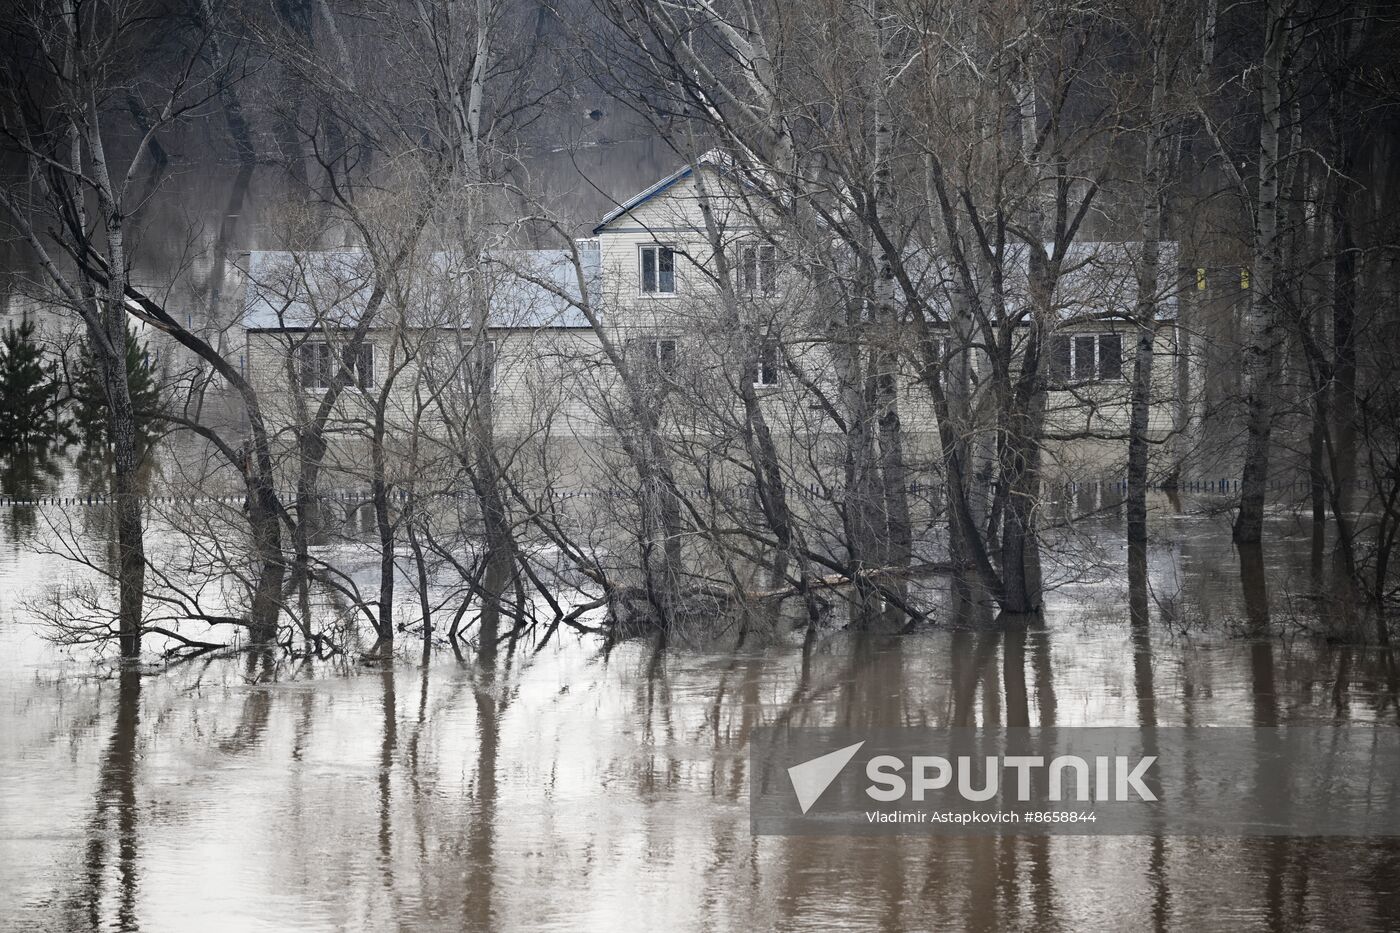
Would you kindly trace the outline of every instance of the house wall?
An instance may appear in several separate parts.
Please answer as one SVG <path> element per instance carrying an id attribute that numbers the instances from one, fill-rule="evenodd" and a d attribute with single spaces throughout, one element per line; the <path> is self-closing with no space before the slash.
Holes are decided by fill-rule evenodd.
<path id="1" fill-rule="evenodd" d="M 664 407 L 672 435 L 719 463 L 734 450 L 742 415 L 738 384 L 757 333 L 780 336 L 785 363 L 797 368 L 799 377 L 780 365 L 778 384 L 759 388 L 761 403 L 795 480 L 817 484 L 839 474 L 843 452 L 839 431 L 819 395 L 839 410 L 835 369 L 819 299 L 780 279 L 776 296 L 740 296 L 741 328 L 732 326 L 711 275 L 715 265 L 703 226 L 694 179 L 686 178 L 609 224 L 597 237 L 601 274 L 596 304 L 607 335 L 643 374 L 655 339 L 675 340 L 677 365 L 668 373 L 649 372 L 657 392 L 676 399 Z M 505 443 L 545 438 L 582 442 L 596 453 L 579 454 L 606 475 L 615 426 L 626 431 L 627 412 L 616 374 L 604 359 L 599 338 L 588 329 L 492 330 L 497 349 L 497 382 L 492 397 L 497 437 Z M 1047 395 L 1047 475 L 1104 476 L 1119 474 L 1125 457 L 1135 333 L 1125 322 L 1088 322 L 1063 325 L 1060 334 L 1118 333 L 1122 339 L 1123 379 L 1051 390 Z M 288 360 L 305 333 L 262 331 L 248 334 L 248 370 L 274 424 L 291 424 L 308 417 L 289 388 Z M 940 471 L 935 415 L 929 394 L 905 360 L 897 381 L 897 398 L 912 478 L 935 482 Z M 1175 421 L 1175 329 L 1168 323 L 1157 334 L 1149 431 L 1153 441 L 1167 438 Z M 405 426 L 419 421 L 433 437 L 448 437 L 438 406 L 416 411 L 414 389 L 426 384 L 416 362 L 399 374 L 390 403 L 390 422 Z M 372 411 L 364 394 L 348 390 L 337 407 L 333 429 L 348 467 L 363 468 L 355 438 L 365 438 Z M 677 250 L 675 294 L 641 293 L 639 249 L 661 243 Z M 719 194 L 720 180 L 709 174 L 706 182 L 735 261 L 741 240 L 755 237 L 756 229 Z M 464 352 L 452 331 L 431 335 L 433 367 L 450 369 Z M 382 380 L 389 367 L 389 333 L 373 333 L 376 379 Z M 913 335 L 894 331 L 882 337 L 901 351 L 913 344 Z M 1168 445 L 1157 444 L 1153 453 L 1164 459 Z M 974 356 L 974 370 L 985 371 L 985 360 Z M 308 390 L 304 402 L 315 402 L 316 393 Z"/>
<path id="2" fill-rule="evenodd" d="M 611 223 L 598 235 L 603 283 L 602 302 L 617 339 L 623 343 L 663 337 L 676 339 L 691 369 L 679 380 L 690 398 L 736 399 L 735 380 L 747 347 L 726 329 L 716 313 L 718 292 L 713 280 L 713 261 L 694 179 L 687 177 Z M 1046 472 L 1104 475 L 1120 471 L 1125 460 L 1136 331 L 1124 321 L 1064 324 L 1056 333 L 1070 335 L 1116 333 L 1122 338 L 1123 378 L 1048 392 Z M 782 324 L 785 348 L 812 384 L 835 396 L 834 362 L 824 340 L 811 338 L 824 332 L 823 322 L 810 320 L 807 309 L 817 304 L 781 286 L 777 296 L 768 298 L 741 297 L 741 313 L 758 324 Z M 1167 321 L 1155 334 L 1149 431 L 1155 459 L 1165 460 L 1171 452 L 1163 443 L 1175 425 L 1178 389 L 1175 326 Z M 936 451 L 936 418 L 929 394 L 906 365 L 899 377 L 898 403 L 903 428 L 910 437 L 915 470 Z M 774 428 L 796 435 L 822 432 L 823 416 L 815 409 L 811 392 L 785 373 L 778 388 L 761 392 Z M 641 292 L 640 249 L 649 245 L 669 245 L 678 251 L 675 295 L 646 295 Z M 735 258 L 743 238 L 756 236 L 757 228 L 717 195 L 722 183 L 711 174 L 705 183 Z M 914 334 L 895 334 L 887 338 L 895 348 L 912 346 Z M 986 370 L 979 353 L 973 359 L 974 372 Z"/>
<path id="3" fill-rule="evenodd" d="M 1120 477 L 1126 467 L 1126 440 L 1129 428 L 1137 330 L 1125 322 L 1075 324 L 1058 331 L 1071 337 L 1115 333 L 1122 339 L 1123 369 L 1122 379 L 1073 386 L 1048 391 L 1046 407 L 1046 474 L 1051 477 L 1062 475 L 1068 478 Z M 1166 441 L 1171 437 L 1177 418 L 1178 385 L 1176 378 L 1181 359 L 1176 350 L 1176 327 L 1168 321 L 1155 334 L 1151 382 L 1151 403 L 1148 410 L 1149 469 L 1165 469 L 1176 452 Z"/>
<path id="4" fill-rule="evenodd" d="M 495 435 L 504 444 L 521 446 L 551 438 L 597 438 L 601 421 L 594 403 L 600 394 L 599 341 L 591 331 L 575 329 L 544 329 L 536 331 L 492 331 L 497 373 L 491 399 Z M 413 362 L 400 366 L 389 391 L 386 413 L 390 448 L 400 447 L 415 424 L 438 445 L 418 449 L 419 464 L 450 457 L 470 403 L 464 390 L 457 390 L 458 363 L 471 340 L 466 334 L 459 345 L 455 332 L 412 332 L 409 341 L 425 341 Z M 296 441 L 291 426 L 308 423 L 324 392 L 317 389 L 292 390 L 296 353 L 303 342 L 332 340 L 337 332 L 252 331 L 247 334 L 247 372 L 282 454 L 290 453 Z M 374 415 L 375 394 L 348 387 L 337 401 L 327 428 L 333 443 L 327 464 L 348 474 L 347 483 L 368 475 L 367 449 Z M 398 358 L 390 331 L 375 330 L 367 337 L 374 354 L 374 382 L 381 387 Z M 410 452 L 396 448 L 393 460 L 400 469 L 413 458 Z M 446 383 L 454 387 L 434 395 L 434 387 Z"/>

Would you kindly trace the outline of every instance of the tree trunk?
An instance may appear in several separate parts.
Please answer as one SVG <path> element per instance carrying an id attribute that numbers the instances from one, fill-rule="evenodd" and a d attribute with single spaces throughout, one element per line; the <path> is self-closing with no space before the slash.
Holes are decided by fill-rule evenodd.
<path id="1" fill-rule="evenodd" d="M 853 622 L 857 628 L 864 628 L 880 609 L 871 579 L 864 573 L 878 565 L 878 530 L 882 530 L 873 405 L 856 335 L 861 329 L 860 308 L 848 309 L 846 334 L 838 338 L 836 352 L 843 411 L 847 422 L 842 501 L 842 521 L 847 559 L 853 581 Z"/>
<path id="2" fill-rule="evenodd" d="M 125 658 L 134 658 L 140 654 L 145 571 L 142 506 L 138 475 L 140 455 L 137 450 L 135 422 L 129 395 L 125 359 L 125 311 L 123 303 L 117 302 L 117 314 L 106 312 L 110 323 L 115 318 L 115 326 L 108 326 L 108 339 L 120 349 L 113 359 L 104 359 L 95 352 L 101 366 L 109 407 L 109 423 L 114 451 L 113 485 L 118 557 L 119 627 L 120 654 Z"/>
<path id="3" fill-rule="evenodd" d="M 391 652 L 394 639 L 393 605 L 396 563 L 395 558 L 395 528 L 390 514 L 389 499 L 390 492 L 387 480 L 384 445 L 384 413 L 382 405 L 376 414 L 375 431 L 371 447 L 372 493 L 380 551 L 380 582 L 376 631 L 377 639 L 376 650 L 386 655 Z"/>
<path id="4" fill-rule="evenodd" d="M 1148 475 L 1149 446 L 1147 438 L 1151 398 L 1151 376 L 1154 352 L 1154 326 L 1140 317 L 1137 333 L 1131 403 L 1127 468 L 1127 538 L 1129 545 L 1145 545 L 1147 538 L 1147 518 L 1146 495 Z"/>
<path id="5" fill-rule="evenodd" d="M 1267 0 L 1265 50 L 1261 66 L 1262 110 L 1259 150 L 1259 180 L 1255 208 L 1254 254 L 1243 360 L 1245 381 L 1247 441 L 1242 473 L 1239 512 L 1234 523 L 1233 538 L 1239 543 L 1256 543 L 1261 540 L 1274 416 L 1273 398 L 1277 390 L 1279 367 L 1277 297 L 1278 233 L 1279 210 L 1282 65 L 1287 33 L 1283 0 Z"/>
<path id="6" fill-rule="evenodd" d="M 410 502 L 410 517 L 407 526 L 407 536 L 414 560 L 417 573 L 417 584 L 421 616 L 423 660 L 425 664 L 430 656 L 434 631 L 432 617 L 432 611 L 429 590 L 429 575 L 424 552 L 416 530 L 417 515 L 413 511 L 417 504 L 416 499 Z"/>
<path id="7" fill-rule="evenodd" d="M 89 104 L 86 135 L 105 238 L 109 274 L 100 299 L 100 321 L 88 318 L 91 348 L 100 368 L 109 407 L 109 423 L 114 455 L 113 486 L 118 553 L 119 637 L 121 655 L 129 659 L 140 654 L 145 572 L 142 505 L 137 472 L 142 452 L 137 449 L 136 424 L 129 390 L 126 350 L 127 316 L 126 291 L 128 259 L 125 248 L 125 216 L 110 177 L 95 102 Z"/>
<path id="8" fill-rule="evenodd" d="M 1001 466 L 1005 495 L 1002 519 L 1001 552 L 1002 589 L 998 603 L 1005 612 L 1026 613 L 1038 610 L 1042 603 L 1039 545 L 1035 522 L 1040 490 L 1040 470 L 1046 397 L 1041 370 L 1042 349 L 1045 345 L 1047 323 L 1050 319 L 1054 280 L 1043 255 L 1033 249 L 1030 270 L 1030 287 L 1034 309 L 1022 361 L 1022 370 L 1011 390 L 1011 398 L 1007 408 Z"/>
<path id="9" fill-rule="evenodd" d="M 1357 380 L 1356 315 L 1357 281 L 1357 253 L 1353 229 L 1354 196 L 1350 180 L 1356 164 L 1357 133 L 1354 128 L 1333 130 L 1338 137 L 1336 170 L 1331 207 L 1333 266 L 1332 324 L 1335 359 L 1330 397 L 1331 408 L 1329 421 L 1332 427 L 1336 468 L 1334 478 L 1338 508 L 1344 512 L 1351 511 L 1357 475 L 1357 421 L 1356 410 Z M 1336 114 L 1334 119 L 1340 120 L 1354 115 Z M 1333 104 L 1334 112 L 1342 106 L 1341 101 Z"/>
<path id="10" fill-rule="evenodd" d="M 900 326 L 894 303 L 895 288 L 893 258 L 875 236 L 871 236 L 874 265 L 873 300 L 876 342 L 871 355 L 870 377 L 875 381 L 875 419 L 884 520 L 882 564 L 887 567 L 906 568 L 912 556 L 912 534 L 897 387 Z M 894 214 L 894 189 L 890 162 L 894 145 L 894 120 L 888 95 L 889 77 L 898 63 L 891 60 L 893 43 L 886 37 L 880 0 L 869 0 L 877 66 L 871 93 L 875 106 L 873 159 L 873 198 L 874 226 L 884 228 Z"/>
<path id="11" fill-rule="evenodd" d="M 282 602 L 282 586 L 287 571 L 281 536 L 281 507 L 275 491 L 270 457 L 264 439 L 255 451 L 256 461 L 248 474 L 249 500 L 249 517 L 254 554 L 259 568 L 252 596 L 249 615 L 250 638 L 255 642 L 266 644 L 275 641 Z"/>
<path id="12" fill-rule="evenodd" d="M 1164 232 L 1163 179 L 1166 134 L 1159 125 L 1162 118 L 1161 109 L 1166 89 L 1166 66 L 1163 49 L 1166 32 L 1166 22 L 1154 23 L 1151 43 L 1152 81 L 1151 97 L 1146 120 L 1150 136 L 1145 147 L 1143 181 L 1145 190 L 1141 226 L 1142 252 L 1137 272 L 1137 296 L 1135 314 L 1137 330 L 1131 398 L 1127 468 L 1127 540 L 1130 547 L 1144 547 L 1147 539 L 1147 517 L 1146 496 L 1149 454 L 1148 434 L 1152 387 L 1152 370 L 1157 322 L 1157 299 L 1159 288 L 1160 241 Z"/>

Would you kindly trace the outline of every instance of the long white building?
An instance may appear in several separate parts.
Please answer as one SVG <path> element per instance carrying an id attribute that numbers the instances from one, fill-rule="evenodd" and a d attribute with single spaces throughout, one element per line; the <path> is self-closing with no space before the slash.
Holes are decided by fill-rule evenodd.
<path id="1" fill-rule="evenodd" d="M 377 277 L 367 254 L 355 251 L 251 253 L 246 259 L 246 367 L 274 422 L 305 423 L 357 329 L 372 314 L 353 365 L 353 380 L 336 409 L 331 433 L 363 434 L 382 392 L 390 424 L 448 437 L 453 419 L 475 404 L 490 404 L 496 434 L 504 441 L 540 438 L 600 442 L 628 428 L 616 363 L 620 360 L 643 378 L 678 438 L 722 448 L 736 418 L 741 380 L 750 382 L 794 457 L 811 455 L 813 437 L 840 434 L 840 401 L 831 323 L 834 296 L 817 294 L 798 269 L 804 260 L 716 156 L 706 156 L 622 202 L 596 224 L 590 237 L 556 250 L 504 250 L 466 258 L 439 251 L 413 259 L 376 294 Z M 1087 242 L 1075 246 L 1055 297 L 1058 321 L 1048 354 L 1047 430 L 1052 461 L 1076 472 L 1114 473 L 1124 455 L 1137 297 L 1135 243 Z M 1164 293 L 1158 297 L 1151 432 L 1160 441 L 1182 422 L 1181 398 L 1191 375 L 1178 349 L 1176 252 L 1173 244 L 1163 244 Z M 867 336 L 900 358 L 896 402 L 913 467 L 933 464 L 936 424 L 927 389 L 914 377 L 913 327 L 897 322 Z M 944 268 L 934 259 L 919 263 L 929 307 L 946 308 Z M 944 321 L 932 321 L 943 354 L 966 353 L 975 376 L 986 362 L 979 346 L 955 347 Z M 1024 299 L 1024 250 L 1008 252 L 1011 304 Z M 721 242 L 735 301 L 727 305 L 712 235 Z M 702 195 L 712 210 L 708 228 Z"/>

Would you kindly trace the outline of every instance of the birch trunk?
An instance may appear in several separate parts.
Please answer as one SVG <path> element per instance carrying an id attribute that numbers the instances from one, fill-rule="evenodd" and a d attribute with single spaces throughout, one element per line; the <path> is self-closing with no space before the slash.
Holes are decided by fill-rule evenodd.
<path id="1" fill-rule="evenodd" d="M 105 238 L 105 249 L 109 273 L 100 298 L 100 320 L 89 319 L 89 335 L 93 353 L 100 370 L 109 407 L 109 426 L 113 447 L 113 486 L 118 557 L 119 639 L 121 656 L 131 658 L 140 654 L 145 575 L 142 503 L 137 473 L 141 455 L 137 448 L 136 424 L 130 395 L 126 359 L 126 331 L 127 327 L 125 225 L 123 204 L 109 171 L 96 100 L 91 98 L 82 129 L 91 162 Z"/>
<path id="2" fill-rule="evenodd" d="M 1265 50 L 1260 70 L 1262 109 L 1259 149 L 1259 179 L 1255 207 L 1254 253 L 1243 352 L 1247 440 L 1241 480 L 1241 497 L 1232 535 L 1237 543 L 1258 543 L 1261 539 L 1270 457 L 1270 446 L 1274 417 L 1273 399 L 1279 376 L 1279 327 L 1277 308 L 1279 233 L 1280 148 L 1282 117 L 1282 66 L 1288 30 L 1283 0 L 1267 0 Z"/>
<path id="3" fill-rule="evenodd" d="M 1147 538 L 1147 518 L 1146 495 L 1149 454 L 1148 434 L 1152 387 L 1152 371 L 1158 312 L 1160 242 L 1164 234 L 1163 173 L 1168 137 L 1161 124 L 1163 100 L 1166 90 L 1166 66 L 1163 48 L 1167 32 L 1166 22 L 1154 23 L 1151 50 L 1152 81 L 1147 119 L 1149 135 L 1145 149 L 1143 178 L 1144 200 L 1141 221 L 1142 250 L 1137 271 L 1137 296 L 1135 314 L 1137 330 L 1131 395 L 1127 471 L 1127 538 L 1130 548 L 1145 546 Z"/>

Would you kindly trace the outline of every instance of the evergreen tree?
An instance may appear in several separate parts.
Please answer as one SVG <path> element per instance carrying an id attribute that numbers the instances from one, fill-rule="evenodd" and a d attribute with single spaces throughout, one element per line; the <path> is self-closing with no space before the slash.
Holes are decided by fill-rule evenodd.
<path id="1" fill-rule="evenodd" d="M 35 338 L 35 324 L 26 315 L 17 327 L 12 322 L 0 337 L 0 454 L 11 455 L 45 447 L 61 439 L 62 429 L 59 417 L 60 405 L 60 383 L 53 362 L 45 365 L 43 349 Z"/>
<path id="2" fill-rule="evenodd" d="M 77 373 L 69 389 L 74 400 L 73 421 L 77 436 L 88 450 L 105 450 L 110 446 L 109 405 L 101 373 L 88 347 L 84 341 Z M 144 450 L 160 427 L 162 406 L 157 378 L 145 346 L 128 327 L 126 331 L 126 364 L 129 389 L 136 425 L 138 447 Z"/>

